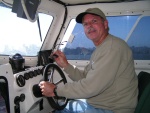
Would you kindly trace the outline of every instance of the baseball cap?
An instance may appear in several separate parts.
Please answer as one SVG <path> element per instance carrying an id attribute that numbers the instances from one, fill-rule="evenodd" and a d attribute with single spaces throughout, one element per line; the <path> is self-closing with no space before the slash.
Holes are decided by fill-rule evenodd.
<path id="1" fill-rule="evenodd" d="M 83 15 L 90 14 L 96 15 L 102 17 L 105 21 L 106 19 L 106 17 L 102 10 L 101 10 L 98 8 L 90 8 L 88 9 L 84 12 L 80 13 L 76 18 L 76 22 L 78 23 L 82 23 L 82 18 L 85 16 Z"/>

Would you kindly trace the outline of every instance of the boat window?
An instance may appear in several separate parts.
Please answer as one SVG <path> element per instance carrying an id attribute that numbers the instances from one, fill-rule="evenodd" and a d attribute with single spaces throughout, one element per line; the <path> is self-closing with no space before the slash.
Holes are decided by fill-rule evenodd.
<path id="1" fill-rule="evenodd" d="M 95 47 L 92 41 L 88 39 L 84 33 L 84 30 L 82 25 L 75 22 L 75 19 L 72 19 L 64 36 L 62 42 L 64 41 L 68 41 L 65 45 L 61 46 L 62 51 L 64 51 L 68 60 L 89 60 L 93 51 L 95 50 Z M 107 19 L 109 23 L 109 33 L 118 37 L 124 40 L 125 40 L 136 22 L 139 17 L 140 16 L 134 15 L 136 16 L 111 16 L 107 17 Z"/>
<path id="2" fill-rule="evenodd" d="M 19 53 L 25 56 L 36 56 L 41 47 L 48 30 L 52 22 L 53 18 L 53 17 L 47 14 L 41 13 L 38 14 L 39 16 L 40 25 L 41 29 L 42 41 L 39 34 L 39 31 L 37 21 L 35 22 L 30 22 L 29 20 L 17 17 L 16 13 L 13 13 L 11 8 L 8 7 L 0 3 L 0 16 L 1 14 L 0 21 L 0 54 L 7 55 L 13 55 L 17 53 Z"/>
<path id="3" fill-rule="evenodd" d="M 133 56 L 135 60 L 150 60 L 150 16 L 145 16 L 141 18 L 138 23 L 136 27 L 133 31 L 127 42 L 130 47 L 131 48 L 133 52 Z"/>

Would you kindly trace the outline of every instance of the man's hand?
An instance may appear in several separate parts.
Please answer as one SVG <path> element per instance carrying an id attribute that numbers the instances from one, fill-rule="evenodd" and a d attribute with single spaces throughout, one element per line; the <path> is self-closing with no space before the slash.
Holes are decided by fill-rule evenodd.
<path id="1" fill-rule="evenodd" d="M 55 60 L 58 65 L 62 68 L 66 68 L 69 64 L 64 53 L 58 50 L 57 51 L 53 53 L 53 55 L 57 55 L 57 57 L 54 57 Z"/>
<path id="2" fill-rule="evenodd" d="M 47 97 L 51 97 L 55 96 L 54 92 L 54 88 L 57 87 L 55 85 L 49 82 L 43 81 L 42 80 L 39 84 L 39 85 L 41 89 L 42 95 L 46 96 Z"/>

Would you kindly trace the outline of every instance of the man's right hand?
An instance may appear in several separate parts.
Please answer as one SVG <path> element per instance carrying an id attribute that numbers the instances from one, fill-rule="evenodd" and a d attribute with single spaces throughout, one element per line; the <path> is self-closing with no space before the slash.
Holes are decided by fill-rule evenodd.
<path id="1" fill-rule="evenodd" d="M 54 57 L 54 59 L 58 65 L 62 68 L 66 68 L 69 64 L 64 53 L 59 50 L 56 51 L 52 54 L 58 57 Z"/>

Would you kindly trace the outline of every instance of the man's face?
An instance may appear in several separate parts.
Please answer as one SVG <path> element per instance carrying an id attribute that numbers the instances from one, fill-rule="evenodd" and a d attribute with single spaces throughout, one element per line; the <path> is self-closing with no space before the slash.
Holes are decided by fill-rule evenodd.
<path id="1" fill-rule="evenodd" d="M 104 20 L 100 17 L 96 15 L 88 14 L 86 14 L 83 18 L 82 22 L 86 36 L 93 41 L 95 45 L 99 44 L 99 42 L 103 41 L 101 40 L 105 38 L 107 33 L 108 33 L 108 24 L 107 20 Z"/>

